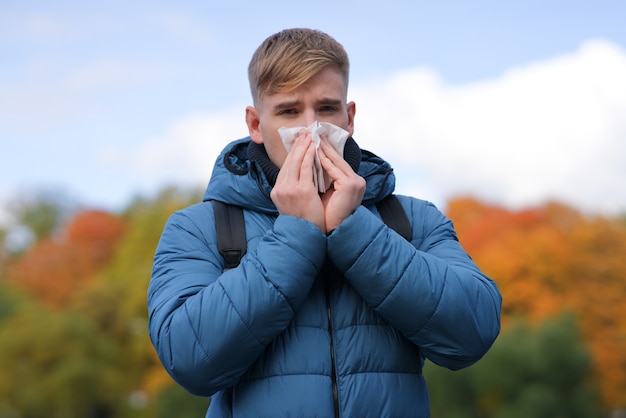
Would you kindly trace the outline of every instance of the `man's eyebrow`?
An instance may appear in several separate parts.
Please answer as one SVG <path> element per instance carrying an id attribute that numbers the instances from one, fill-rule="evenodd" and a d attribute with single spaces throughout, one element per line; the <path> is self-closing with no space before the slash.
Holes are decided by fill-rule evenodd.
<path id="1" fill-rule="evenodd" d="M 298 100 L 294 100 L 288 101 L 278 103 L 273 106 L 274 111 L 278 111 L 288 109 L 299 106 L 302 103 Z M 334 98 L 322 98 L 316 102 L 316 105 L 323 105 L 340 106 L 343 102 L 343 100 Z"/>
<path id="2" fill-rule="evenodd" d="M 329 98 L 324 98 L 320 100 L 319 99 L 318 104 L 329 105 L 337 106 L 342 104 L 344 102 L 343 101 L 339 99 Z"/>
<path id="3" fill-rule="evenodd" d="M 288 101 L 279 103 L 274 106 L 273 107 L 274 110 L 282 110 L 287 109 L 298 106 L 300 102 L 296 100 L 292 101 Z"/>

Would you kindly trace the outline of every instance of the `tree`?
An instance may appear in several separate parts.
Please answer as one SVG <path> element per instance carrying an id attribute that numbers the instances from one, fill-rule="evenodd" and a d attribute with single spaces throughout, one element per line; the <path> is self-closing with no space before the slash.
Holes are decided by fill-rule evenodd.
<path id="1" fill-rule="evenodd" d="M 124 221 L 118 217 L 101 211 L 91 210 L 79 213 L 55 239 L 47 238 L 40 241 L 8 268 L 7 276 L 9 282 L 50 306 L 60 307 L 67 303 L 73 294 L 92 278 L 98 269 L 102 267 L 112 259 L 116 243 L 125 231 Z"/>
<path id="2" fill-rule="evenodd" d="M 90 322 L 61 312 L 48 310 L 34 303 L 23 302 L 14 314 L 4 319 L 0 328 L 0 416 L 20 416 L 24 417 L 61 416 L 69 418 L 93 417 L 104 418 L 112 416 L 104 413 L 110 410 L 111 396 L 115 395 L 115 387 L 110 384 L 110 365 L 117 354 L 111 342 L 99 336 Z"/>
<path id="3" fill-rule="evenodd" d="M 489 417 L 506 418 L 551 418 L 555 417 L 584 418 L 601 416 L 596 390 L 590 383 L 592 371 L 591 356 L 577 328 L 574 316 L 566 314 L 558 318 L 547 320 L 534 328 L 523 322 L 517 322 L 497 340 L 492 348 L 481 361 L 465 370 L 454 372 L 429 364 L 424 370 L 429 385 L 433 416 L 448 418 L 485 418 Z"/>
<path id="4" fill-rule="evenodd" d="M 152 199 L 136 199 L 121 216 L 125 226 L 125 232 L 116 245 L 114 256 L 108 264 L 100 269 L 94 280 L 73 297 L 67 308 L 75 315 L 89 318 L 97 327 L 99 333 L 115 343 L 116 349 L 125 355 L 117 357 L 111 368 L 116 371 L 117 385 L 122 401 L 131 398 L 135 409 L 126 411 L 118 417 L 131 417 L 136 418 L 162 416 L 160 411 L 165 408 L 182 411 L 189 408 L 197 410 L 200 404 L 207 405 L 209 401 L 179 391 L 160 363 L 148 337 L 147 324 L 146 294 L 151 274 L 153 255 L 165 222 L 172 212 L 199 200 L 197 191 L 166 189 Z"/>
<path id="5" fill-rule="evenodd" d="M 159 363 L 147 335 L 146 292 L 155 247 L 166 219 L 174 210 L 192 203 L 190 195 L 171 190 L 158 195 L 154 201 L 136 200 L 122 217 L 99 211 L 82 211 L 52 238 L 42 240 L 13 263 L 7 287 L 23 290 L 32 297 L 17 304 L 4 292 L 0 296 L 0 323 L 0 416 L 20 416 L 27 417 L 50 416 L 101 418 L 132 418 L 163 416 L 160 410 L 205 410 L 208 400 L 180 392 Z"/>
<path id="6" fill-rule="evenodd" d="M 448 215 L 455 223 L 460 241 L 481 268 L 496 281 L 503 295 L 503 325 L 505 329 L 514 317 L 523 317 L 535 324 L 566 310 L 577 313 L 582 333 L 592 351 L 595 377 L 602 387 L 602 398 L 607 409 L 624 408 L 626 403 L 626 306 L 623 302 L 626 295 L 626 226 L 622 220 L 582 214 L 572 208 L 555 203 L 548 203 L 540 207 L 515 211 L 510 211 L 496 206 L 484 205 L 471 198 L 453 200 L 449 206 Z"/>
<path id="7" fill-rule="evenodd" d="M 179 386 L 170 385 L 161 392 L 157 398 L 157 408 L 158 412 L 156 418 L 168 418 L 172 417 L 183 418 L 195 418 L 204 416 L 210 403 L 210 399 L 192 395 L 187 392 Z"/>

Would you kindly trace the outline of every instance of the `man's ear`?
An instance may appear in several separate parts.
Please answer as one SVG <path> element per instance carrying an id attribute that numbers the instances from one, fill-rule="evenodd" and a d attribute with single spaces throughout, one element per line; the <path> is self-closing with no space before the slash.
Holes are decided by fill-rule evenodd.
<path id="1" fill-rule="evenodd" d="M 246 107 L 246 112 L 245 117 L 249 132 L 249 136 L 251 137 L 252 141 L 258 144 L 262 144 L 263 140 L 260 129 L 260 120 L 258 110 L 252 106 Z"/>
<path id="2" fill-rule="evenodd" d="M 354 119 L 356 111 L 356 105 L 354 101 L 350 101 L 352 102 L 347 103 L 348 123 L 348 128 L 349 136 L 352 137 L 354 132 Z"/>

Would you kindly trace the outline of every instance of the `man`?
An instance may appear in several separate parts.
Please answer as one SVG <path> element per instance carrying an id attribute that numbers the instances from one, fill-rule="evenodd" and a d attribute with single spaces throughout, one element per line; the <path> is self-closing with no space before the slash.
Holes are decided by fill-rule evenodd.
<path id="1" fill-rule="evenodd" d="M 216 162 L 203 202 L 175 213 L 167 223 L 157 249 L 149 292 L 150 335 L 162 362 L 175 381 L 194 394 L 212 397 L 207 417 L 428 417 L 429 405 L 422 369 L 425 358 L 452 370 L 468 366 L 482 357 L 498 334 L 501 298 L 495 283 L 484 275 L 459 245 L 452 224 L 431 204 L 411 197 L 397 196 L 411 221 L 413 237 L 410 243 L 384 224 L 374 204 L 393 192 L 395 181 L 390 166 L 380 158 L 361 151 L 352 138 L 356 105 L 347 101 L 348 58 L 342 46 L 326 34 L 308 29 L 285 30 L 268 38 L 255 52 L 248 70 L 254 106 L 245 109 L 250 136 L 229 144 Z M 224 261 L 218 252 L 212 199 L 243 207 L 249 249 L 237 267 L 224 272 Z M 349 135 L 342 149 L 331 144 L 328 134 L 322 134 L 318 148 L 314 128 L 317 121 Z M 320 191 L 313 179 L 317 160 L 331 182 Z M 296 128 L 297 133 L 289 147 L 279 128 Z"/>

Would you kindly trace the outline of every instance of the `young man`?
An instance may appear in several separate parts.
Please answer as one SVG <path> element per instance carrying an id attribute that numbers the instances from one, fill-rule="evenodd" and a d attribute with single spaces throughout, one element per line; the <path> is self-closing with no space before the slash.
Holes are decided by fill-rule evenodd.
<path id="1" fill-rule="evenodd" d="M 353 139 L 355 104 L 347 101 L 348 58 L 342 46 L 325 33 L 297 28 L 272 35 L 256 50 L 248 70 L 254 105 L 245 110 L 250 136 L 230 143 L 216 162 L 203 202 L 175 213 L 167 223 L 157 249 L 149 292 L 150 335 L 162 362 L 174 380 L 193 394 L 212 397 L 207 417 L 428 417 L 429 405 L 422 369 L 425 358 L 452 370 L 468 366 L 482 357 L 499 333 L 501 298 L 495 283 L 484 275 L 459 245 L 452 223 L 431 204 L 414 198 L 397 196 L 410 220 L 413 235 L 411 243 L 385 225 L 374 205 L 394 191 L 395 180 L 389 164 L 370 153 L 361 152 Z M 212 199 L 243 207 L 249 249 L 237 267 L 224 271 L 224 261 L 218 250 Z M 319 121 L 349 136 L 343 147 L 332 145 L 327 132 L 316 147 L 315 132 L 303 129 Z M 313 180 L 317 160 L 332 182 L 320 190 Z M 297 134 L 289 146 L 279 131 L 279 127 L 296 128 Z"/>

